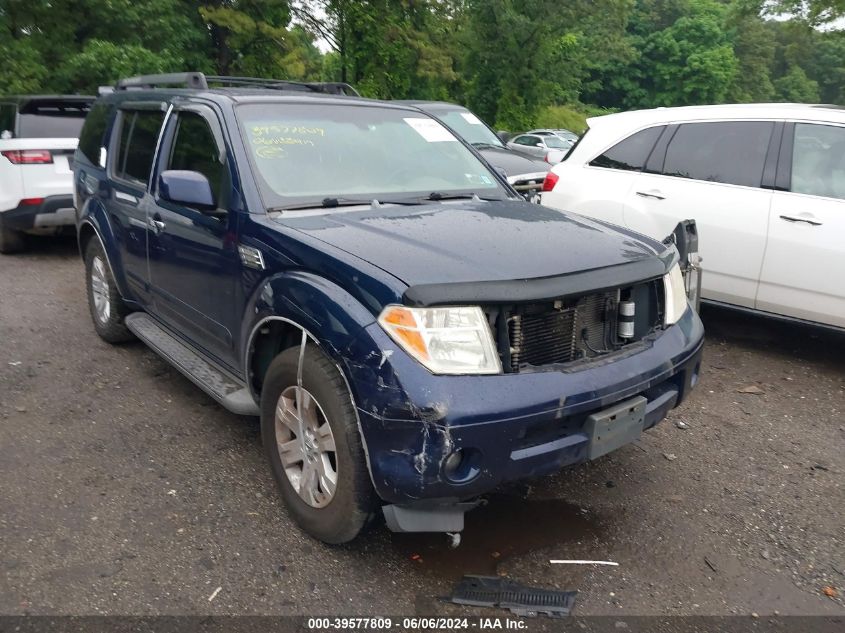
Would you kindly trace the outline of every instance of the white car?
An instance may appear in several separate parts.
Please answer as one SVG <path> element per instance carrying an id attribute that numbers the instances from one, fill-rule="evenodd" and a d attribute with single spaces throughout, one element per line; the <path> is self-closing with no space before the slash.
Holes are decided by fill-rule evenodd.
<path id="1" fill-rule="evenodd" d="M 659 239 L 668 234 L 681 219 L 696 220 L 703 273 L 702 298 L 708 301 L 845 329 L 845 107 L 792 104 L 764 104 L 683 107 L 629 112 L 589 119 L 589 130 L 560 165 L 555 165 L 545 181 L 541 204 L 621 225 Z"/>
<path id="2" fill-rule="evenodd" d="M 508 141 L 507 146 L 511 149 L 526 156 L 542 160 L 548 163 L 553 164 L 560 162 L 564 157 L 572 144 L 562 139 L 556 135 L 550 133 L 548 134 L 520 134 Z"/>
<path id="3" fill-rule="evenodd" d="M 24 233 L 51 233 L 76 224 L 72 198 L 73 178 L 70 165 L 84 120 L 95 98 L 86 96 L 16 96 L 12 97 L 0 97 L 0 253 L 16 252 L 24 248 Z"/>

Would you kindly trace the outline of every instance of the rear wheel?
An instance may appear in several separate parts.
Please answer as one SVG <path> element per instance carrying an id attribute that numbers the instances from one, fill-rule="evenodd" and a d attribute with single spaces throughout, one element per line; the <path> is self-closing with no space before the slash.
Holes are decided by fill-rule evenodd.
<path id="1" fill-rule="evenodd" d="M 91 239 L 88 244 L 85 257 L 87 290 L 89 308 L 96 331 L 102 339 L 112 344 L 126 342 L 135 337 L 124 325 L 124 318 L 130 312 L 123 302 L 118 291 L 102 247 L 97 239 Z"/>
<path id="2" fill-rule="evenodd" d="M 0 253 L 9 254 L 22 251 L 25 245 L 25 241 L 24 234 L 18 231 L 2 227 L 0 227 Z"/>
<path id="3" fill-rule="evenodd" d="M 375 506 L 376 499 L 368 474 L 355 414 L 347 387 L 337 368 L 314 346 L 306 348 L 302 361 L 301 380 L 299 369 L 300 348 L 293 348 L 285 351 L 272 362 L 265 377 L 261 400 L 261 427 L 263 444 L 275 479 L 288 512 L 300 527 L 314 537 L 328 543 L 342 543 L 354 539 L 364 526 Z"/>

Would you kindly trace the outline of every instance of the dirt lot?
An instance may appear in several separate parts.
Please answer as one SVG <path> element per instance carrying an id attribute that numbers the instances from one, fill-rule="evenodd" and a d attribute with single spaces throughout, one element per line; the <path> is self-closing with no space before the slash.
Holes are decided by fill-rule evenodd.
<path id="1" fill-rule="evenodd" d="M 42 240 L 27 255 L 0 257 L 0 614 L 408 614 L 468 613 L 437 601 L 463 573 L 499 573 L 524 582 L 579 591 L 576 614 L 845 614 L 845 539 L 843 535 L 845 449 L 845 336 L 706 309 L 708 334 L 703 379 L 692 398 L 641 441 L 600 460 L 495 495 L 487 507 L 470 514 L 462 547 L 449 551 L 443 537 L 392 535 L 380 524 L 350 546 L 327 547 L 301 534 L 284 513 L 262 456 L 257 421 L 228 414 L 141 344 L 111 347 L 95 336 L 84 298 L 83 270 L 72 240 Z M 619 561 L 619 567 L 551 566 L 549 558 L 597 559 Z M 831 586 L 838 597 L 822 595 Z"/>

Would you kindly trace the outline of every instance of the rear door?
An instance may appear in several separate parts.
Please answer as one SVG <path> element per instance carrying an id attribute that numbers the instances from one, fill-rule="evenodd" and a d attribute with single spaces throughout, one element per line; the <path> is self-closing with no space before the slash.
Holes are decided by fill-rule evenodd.
<path id="1" fill-rule="evenodd" d="M 237 213 L 228 211 L 232 181 L 222 129 L 213 110 L 205 105 L 189 105 L 175 110 L 168 124 L 158 162 L 157 173 L 166 170 L 185 170 L 199 172 L 209 179 L 218 208 L 210 213 L 161 199 L 158 195 L 149 209 L 151 230 L 149 245 L 149 265 L 151 284 L 154 295 L 154 310 L 159 317 L 219 361 L 234 368 L 238 363 L 235 357 L 234 336 L 238 323 L 235 289 L 241 266 L 237 246 Z"/>
<path id="2" fill-rule="evenodd" d="M 845 263 L 845 125 L 800 122 L 786 124 L 778 167 L 778 185 L 781 190 L 773 192 L 768 239 L 761 275 L 756 308 L 845 328 L 845 283 L 842 278 Z"/>
<path id="3" fill-rule="evenodd" d="M 150 302 L 148 269 L 147 264 L 147 243 L 149 230 L 148 211 L 153 202 L 149 188 L 151 172 L 165 117 L 164 103 L 156 102 L 122 103 L 117 114 L 108 155 L 108 170 L 111 186 L 107 206 L 114 235 L 129 286 L 134 297 L 145 306 Z"/>
<path id="4" fill-rule="evenodd" d="M 625 203 L 624 216 L 626 225 L 656 238 L 666 237 L 682 219 L 695 219 L 698 229 L 704 274 L 702 292 L 703 298 L 749 307 L 754 305 L 765 248 L 772 190 L 762 188 L 763 173 L 770 150 L 776 123 L 769 121 L 712 121 L 683 123 L 671 126 L 655 147 L 643 173 L 637 174 Z"/>

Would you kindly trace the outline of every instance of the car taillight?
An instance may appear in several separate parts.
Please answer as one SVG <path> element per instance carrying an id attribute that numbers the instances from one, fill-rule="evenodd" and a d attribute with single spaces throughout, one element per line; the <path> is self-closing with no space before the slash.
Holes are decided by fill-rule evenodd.
<path id="1" fill-rule="evenodd" d="M 548 192 L 553 190 L 559 179 L 559 176 L 552 171 L 547 173 L 543 182 L 542 189 L 543 192 Z"/>
<path id="2" fill-rule="evenodd" d="M 36 198 L 27 198 L 20 200 L 20 206 L 34 206 L 42 204 L 44 201 L 44 197 L 40 197 Z"/>
<path id="3" fill-rule="evenodd" d="M 13 164 L 49 164 L 53 163 L 53 159 L 49 150 L 8 150 L 1 153 L 6 158 Z"/>

